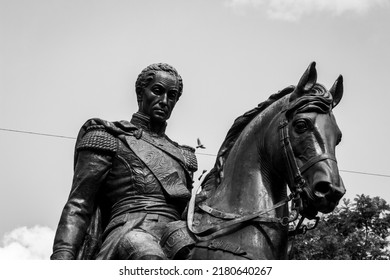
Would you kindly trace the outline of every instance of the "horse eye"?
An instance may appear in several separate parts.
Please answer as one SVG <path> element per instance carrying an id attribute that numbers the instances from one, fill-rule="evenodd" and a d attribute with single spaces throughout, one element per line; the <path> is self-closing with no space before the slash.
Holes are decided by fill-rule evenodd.
<path id="1" fill-rule="evenodd" d="M 297 133 L 301 133 L 305 132 L 308 128 L 308 125 L 306 121 L 304 120 L 297 120 L 294 124 L 295 129 Z"/>

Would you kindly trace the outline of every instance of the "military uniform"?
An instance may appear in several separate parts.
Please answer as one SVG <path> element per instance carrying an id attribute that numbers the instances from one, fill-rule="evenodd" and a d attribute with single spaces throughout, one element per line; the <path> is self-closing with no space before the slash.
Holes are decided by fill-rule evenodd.
<path id="1" fill-rule="evenodd" d="M 89 257 L 100 259 L 165 259 L 166 255 L 161 248 L 159 243 L 167 224 L 180 220 L 183 212 L 191 195 L 192 175 L 197 169 L 197 163 L 193 148 L 179 145 L 168 138 L 165 134 L 165 127 L 158 133 L 151 133 L 149 118 L 143 114 L 135 113 L 131 121 L 109 122 L 98 119 L 89 120 L 82 128 L 77 139 L 75 157 L 75 170 L 71 193 L 62 213 L 54 243 L 52 259 L 74 259 L 80 257 L 80 251 L 85 245 L 87 233 L 96 221 L 96 214 L 98 210 L 98 249 Z"/>

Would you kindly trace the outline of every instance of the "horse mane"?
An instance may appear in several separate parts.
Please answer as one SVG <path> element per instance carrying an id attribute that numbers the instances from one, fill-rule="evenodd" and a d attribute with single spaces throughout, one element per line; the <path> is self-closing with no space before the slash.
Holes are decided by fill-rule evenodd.
<path id="1" fill-rule="evenodd" d="M 296 86 L 289 86 L 280 91 L 276 93 L 271 95 L 266 101 L 262 102 L 252 109 L 235 119 L 234 123 L 228 131 L 226 136 L 218 152 L 215 164 L 212 170 L 208 174 L 204 180 L 203 187 L 203 191 L 207 191 L 211 187 L 216 187 L 220 182 L 222 176 L 222 172 L 224 163 L 236 141 L 243 130 L 247 125 L 250 122 L 258 115 L 276 101 L 280 99 L 294 90 Z"/>

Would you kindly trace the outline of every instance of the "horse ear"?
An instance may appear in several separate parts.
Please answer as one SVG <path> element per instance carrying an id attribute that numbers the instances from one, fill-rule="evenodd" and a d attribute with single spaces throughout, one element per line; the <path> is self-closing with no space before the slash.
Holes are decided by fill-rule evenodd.
<path id="1" fill-rule="evenodd" d="M 329 91 L 331 94 L 333 98 L 333 108 L 336 107 L 342 98 L 343 94 L 343 77 L 344 76 L 340 75 L 339 76 Z"/>
<path id="2" fill-rule="evenodd" d="M 300 79 L 295 89 L 290 98 L 290 102 L 296 99 L 312 89 L 316 83 L 317 79 L 317 72 L 315 67 L 317 63 L 313 62 L 312 61 Z"/>

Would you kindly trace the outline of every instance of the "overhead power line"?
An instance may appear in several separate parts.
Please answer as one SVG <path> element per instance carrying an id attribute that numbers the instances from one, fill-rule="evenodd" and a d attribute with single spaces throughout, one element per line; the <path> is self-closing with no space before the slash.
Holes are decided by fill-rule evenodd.
<path id="1" fill-rule="evenodd" d="M 31 134 L 35 135 L 46 136 L 58 138 L 62 138 L 71 139 L 75 140 L 77 138 L 73 137 L 65 136 L 50 134 L 41 133 L 26 131 L 17 130 L 9 129 L 0 128 L 0 130 L 5 131 L 18 133 Z"/>
<path id="2" fill-rule="evenodd" d="M 43 136 L 59 138 L 62 138 L 75 140 L 77 138 L 75 137 L 66 136 L 60 135 L 42 133 L 27 131 L 18 130 L 10 129 L 0 128 L 1 131 L 4 131 L 18 133 L 29 134 Z M 358 174 L 371 176 L 382 177 L 390 178 L 390 175 L 385 174 L 373 173 L 356 171 L 346 170 L 341 170 L 341 169 L 338 171 L 342 172 Z M 196 152 L 197 155 L 210 156 L 216 157 L 216 154 L 212 154 L 206 153 Z"/>
<path id="3" fill-rule="evenodd" d="M 341 170 L 341 169 L 338 171 L 343 172 L 352 173 L 365 175 L 376 176 L 381 177 L 385 177 L 390 178 L 390 175 L 382 174 L 373 173 L 363 172 L 355 171 L 345 170 Z"/>

